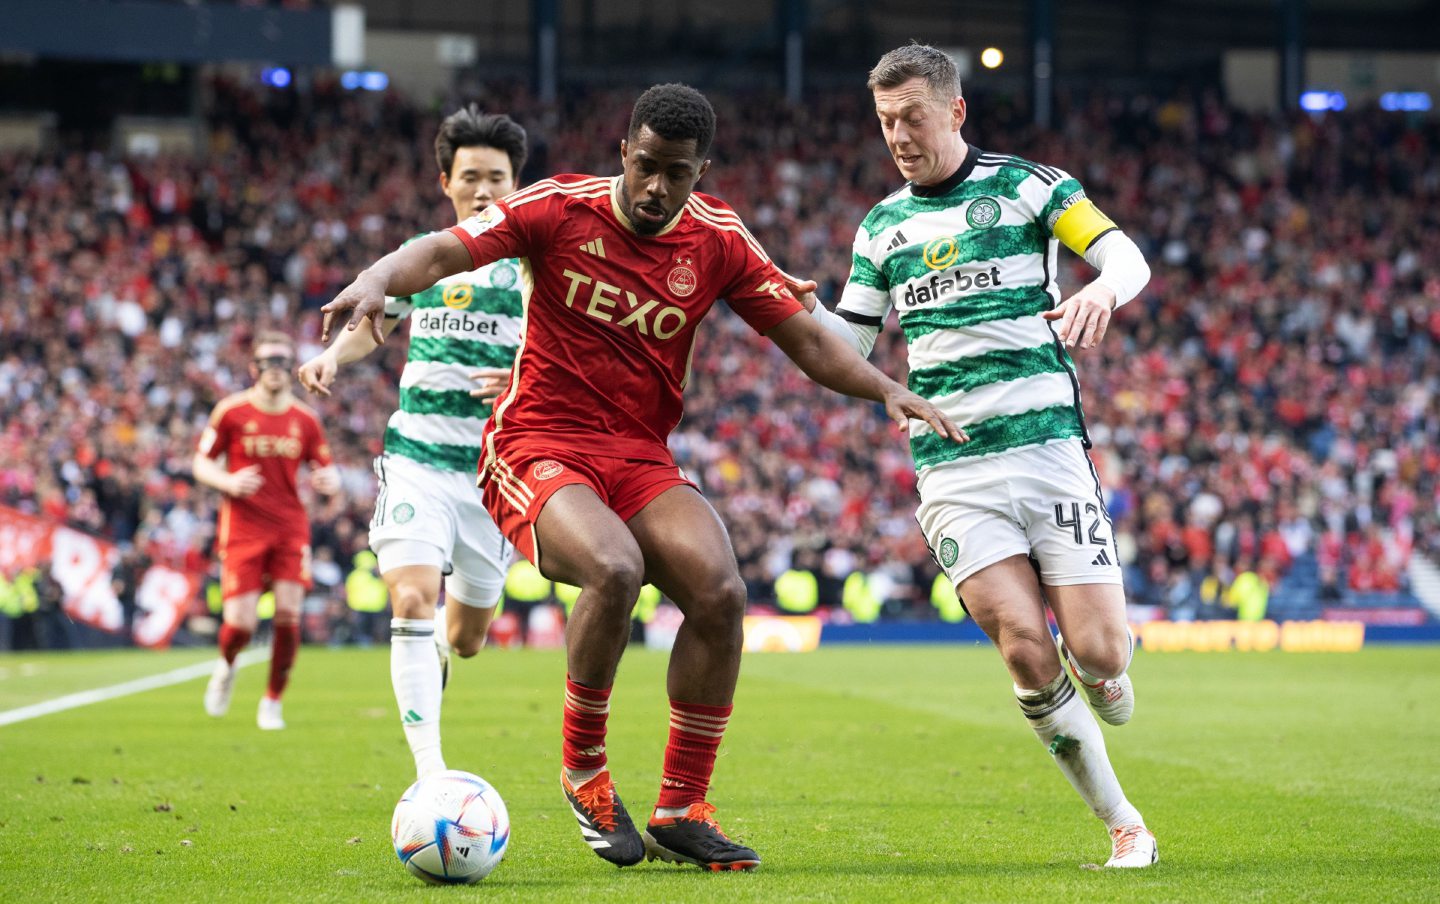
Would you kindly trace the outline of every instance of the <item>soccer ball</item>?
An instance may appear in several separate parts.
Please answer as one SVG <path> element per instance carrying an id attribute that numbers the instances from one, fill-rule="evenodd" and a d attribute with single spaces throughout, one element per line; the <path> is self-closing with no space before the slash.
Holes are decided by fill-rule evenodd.
<path id="1" fill-rule="evenodd" d="M 460 770 L 448 770 L 423 777 L 407 789 L 395 808 L 392 820 L 392 838 L 397 855 L 411 873 L 431 884 L 471 884 L 483 880 L 502 859 L 508 845 L 510 826 L 506 807 L 498 792 L 482 778 Z"/>

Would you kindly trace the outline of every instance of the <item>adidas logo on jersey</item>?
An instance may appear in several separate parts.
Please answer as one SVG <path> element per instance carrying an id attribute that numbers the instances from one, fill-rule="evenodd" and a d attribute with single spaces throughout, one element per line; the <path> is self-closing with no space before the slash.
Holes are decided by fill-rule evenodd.
<path id="1" fill-rule="evenodd" d="M 1113 564 L 1106 550 L 1102 550 L 1095 558 L 1092 562 L 1092 565 L 1100 565 L 1107 566 Z"/>
<path id="2" fill-rule="evenodd" d="M 606 257 L 603 246 L 603 236 L 588 242 L 583 243 L 579 246 L 580 250 L 603 259 Z"/>
<path id="3" fill-rule="evenodd" d="M 885 250 L 888 252 L 892 251 L 908 243 L 908 239 L 898 229 L 895 235 Z"/>

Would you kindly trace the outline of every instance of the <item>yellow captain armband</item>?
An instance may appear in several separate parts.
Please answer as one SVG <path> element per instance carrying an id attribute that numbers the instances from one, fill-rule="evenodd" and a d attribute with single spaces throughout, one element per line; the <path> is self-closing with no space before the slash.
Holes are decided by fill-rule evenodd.
<path id="1" fill-rule="evenodd" d="M 1056 220 L 1052 228 L 1052 234 L 1068 248 L 1078 255 L 1083 256 L 1092 243 L 1103 234 L 1118 227 L 1087 198 L 1082 198 L 1067 207 Z"/>

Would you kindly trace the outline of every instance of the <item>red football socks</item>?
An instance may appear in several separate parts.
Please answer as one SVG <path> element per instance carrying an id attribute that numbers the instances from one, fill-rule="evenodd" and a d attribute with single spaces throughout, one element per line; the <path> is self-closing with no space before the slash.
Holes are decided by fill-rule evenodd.
<path id="1" fill-rule="evenodd" d="M 609 711 L 610 688 L 600 689 L 586 687 L 570 680 L 567 675 L 563 725 L 562 761 L 565 768 L 576 772 L 600 769 L 608 763 L 605 752 L 606 723 Z"/>
<path id="2" fill-rule="evenodd" d="M 295 661 L 300 640 L 299 624 L 277 624 L 273 625 L 272 652 L 266 696 L 272 699 L 279 699 L 285 690 L 291 669 Z"/>
<path id="3" fill-rule="evenodd" d="M 721 706 L 687 703 L 672 700 L 669 740 L 665 752 L 660 796 L 656 808 L 683 808 L 705 800 L 719 747 L 734 705 Z"/>
<path id="4" fill-rule="evenodd" d="M 236 627 L 229 624 L 222 624 L 218 634 L 218 643 L 220 652 L 225 661 L 233 665 L 237 656 L 248 644 L 253 636 L 251 631 Z"/>

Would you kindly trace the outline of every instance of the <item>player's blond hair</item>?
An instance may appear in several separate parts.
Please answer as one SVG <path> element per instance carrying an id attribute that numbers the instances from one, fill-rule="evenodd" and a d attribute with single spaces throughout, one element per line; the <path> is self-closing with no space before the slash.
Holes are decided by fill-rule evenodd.
<path id="1" fill-rule="evenodd" d="M 290 335 L 276 330 L 262 330 L 255 335 L 252 345 L 252 354 L 256 353 L 262 346 L 277 344 L 284 345 L 289 348 L 293 355 L 295 348 L 295 341 Z"/>

